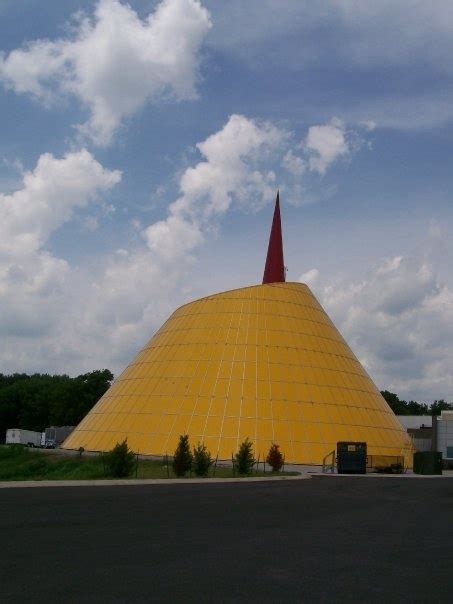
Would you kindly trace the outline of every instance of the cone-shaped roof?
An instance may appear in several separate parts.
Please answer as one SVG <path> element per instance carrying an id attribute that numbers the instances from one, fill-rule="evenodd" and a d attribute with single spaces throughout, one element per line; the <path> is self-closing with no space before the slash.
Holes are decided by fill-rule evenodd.
<path id="1" fill-rule="evenodd" d="M 131 448 L 144 454 L 164 455 L 174 453 L 180 434 L 189 434 L 191 443 L 204 442 L 214 456 L 228 460 L 247 436 L 253 441 L 256 457 L 264 458 L 273 442 L 278 443 L 288 463 L 321 464 L 324 457 L 335 448 L 338 441 L 367 441 L 369 455 L 405 455 L 410 462 L 410 439 L 370 378 L 307 286 L 300 283 L 273 283 L 224 292 L 195 301 L 179 308 L 151 339 L 64 443 L 64 449 L 108 450 L 126 437 Z"/>
<path id="2" fill-rule="evenodd" d="M 263 284 L 266 284 L 285 281 L 285 273 L 283 253 L 282 233 L 281 222 L 279 196 L 279 192 L 277 192 L 273 219 L 269 241 L 265 267 L 263 278 Z"/>

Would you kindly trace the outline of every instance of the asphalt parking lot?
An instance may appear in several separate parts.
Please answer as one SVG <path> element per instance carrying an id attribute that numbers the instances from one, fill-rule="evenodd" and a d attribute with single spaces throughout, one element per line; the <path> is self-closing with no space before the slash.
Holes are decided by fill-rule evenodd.
<path id="1" fill-rule="evenodd" d="M 381 602 L 453 602 L 453 479 L 410 480 L 402 478 L 376 480 L 323 476 L 301 481 L 218 484 L 199 484 L 63 488 L 5 489 L 0 492 L 0 531 L 2 542 L 0 572 L 0 597 L 3 602 L 148 602 Z"/>

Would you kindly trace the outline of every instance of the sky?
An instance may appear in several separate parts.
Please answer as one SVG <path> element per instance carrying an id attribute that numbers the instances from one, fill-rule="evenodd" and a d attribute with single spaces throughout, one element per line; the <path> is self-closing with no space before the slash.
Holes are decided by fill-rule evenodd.
<path id="1" fill-rule="evenodd" d="M 64 0 L 0 0 L 0 373 L 35 372 L 78 374 L 106 367 L 118 375 L 177 306 L 205 295 L 261 282 L 276 191 L 280 189 L 287 280 L 307 283 L 379 387 L 419 401 L 453 400 L 453 210 L 452 206 L 453 68 L 453 3 L 433 0 L 382 0 L 378 3 L 359 0 L 199 0 Z"/>

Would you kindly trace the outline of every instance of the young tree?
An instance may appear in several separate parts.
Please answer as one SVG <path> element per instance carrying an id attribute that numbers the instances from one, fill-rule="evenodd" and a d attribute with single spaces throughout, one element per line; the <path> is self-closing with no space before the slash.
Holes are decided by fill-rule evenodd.
<path id="1" fill-rule="evenodd" d="M 249 474 L 252 470 L 255 463 L 253 448 L 253 443 L 247 438 L 241 444 L 238 451 L 235 456 L 236 468 L 240 474 Z"/>
<path id="2" fill-rule="evenodd" d="M 126 439 L 120 443 L 117 443 L 113 449 L 103 455 L 103 458 L 108 475 L 117 478 L 124 478 L 130 476 L 135 468 L 136 464 L 135 453 L 129 449 Z"/>
<path id="3" fill-rule="evenodd" d="M 273 443 L 270 448 L 268 454 L 266 458 L 266 462 L 272 467 L 272 472 L 278 472 L 282 468 L 283 464 L 283 456 L 279 449 L 279 444 Z"/>
<path id="4" fill-rule="evenodd" d="M 179 477 L 184 476 L 191 468 L 193 459 L 192 454 L 190 450 L 189 439 L 189 435 L 181 435 L 179 439 L 178 445 L 175 451 L 172 465 L 174 473 Z"/>
<path id="5" fill-rule="evenodd" d="M 209 469 L 213 462 L 210 452 L 203 443 L 198 443 L 198 446 L 193 449 L 193 466 L 194 473 L 198 476 L 207 476 Z"/>

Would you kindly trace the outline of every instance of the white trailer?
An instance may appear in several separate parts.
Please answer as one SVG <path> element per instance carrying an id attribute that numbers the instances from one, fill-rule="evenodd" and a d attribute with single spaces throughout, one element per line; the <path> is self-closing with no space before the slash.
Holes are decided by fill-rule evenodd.
<path id="1" fill-rule="evenodd" d="M 30 447 L 41 447 L 41 432 L 30 431 L 21 429 L 16 429 L 8 429 L 6 433 L 6 444 L 21 444 Z"/>

